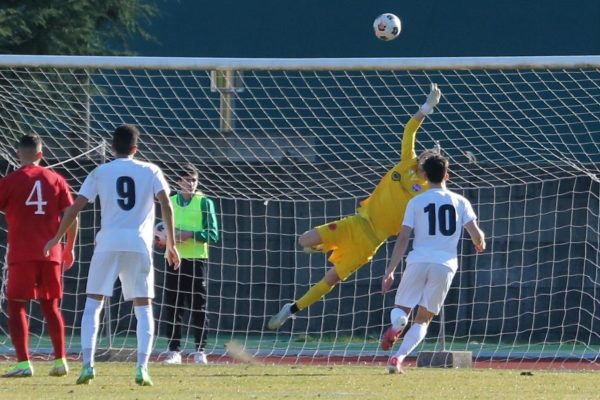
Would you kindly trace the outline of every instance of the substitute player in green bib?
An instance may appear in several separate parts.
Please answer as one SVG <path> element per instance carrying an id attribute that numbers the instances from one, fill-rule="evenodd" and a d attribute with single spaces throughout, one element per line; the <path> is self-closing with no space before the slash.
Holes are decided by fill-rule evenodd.
<path id="1" fill-rule="evenodd" d="M 421 164 L 433 150 L 427 150 L 417 158 L 415 150 L 415 142 L 416 134 L 426 116 L 433 112 L 441 97 L 441 93 L 436 84 L 432 84 L 430 92 L 425 102 L 405 126 L 401 149 L 400 161 L 389 170 L 379 182 L 369 197 L 361 202 L 356 214 L 317 227 L 300 236 L 299 243 L 307 251 L 321 251 L 325 253 L 331 253 L 328 259 L 334 266 L 326 272 L 324 278 L 311 287 L 305 294 L 292 303 L 285 304 L 280 311 L 269 320 L 267 325 L 269 329 L 277 329 L 292 315 L 318 301 L 333 289 L 338 282 L 347 278 L 372 259 L 378 249 L 390 236 L 397 235 L 400 230 L 406 205 L 411 198 L 427 189 L 427 183 Z"/>
<path id="2" fill-rule="evenodd" d="M 190 164 L 185 164 L 177 182 L 179 189 L 178 193 L 170 197 L 174 215 L 176 232 L 176 245 L 181 257 L 181 267 L 176 272 L 165 268 L 165 284 L 164 299 L 166 330 L 166 334 L 169 339 L 168 352 L 163 364 L 177 365 L 182 363 L 181 344 L 183 314 L 186 309 L 190 310 L 191 320 L 195 342 L 194 363 L 199 364 L 207 364 L 207 358 L 205 353 L 206 341 L 206 265 L 209 254 L 209 245 L 218 241 L 219 237 L 217 218 L 213 201 L 197 190 L 199 175 L 195 167 Z"/>

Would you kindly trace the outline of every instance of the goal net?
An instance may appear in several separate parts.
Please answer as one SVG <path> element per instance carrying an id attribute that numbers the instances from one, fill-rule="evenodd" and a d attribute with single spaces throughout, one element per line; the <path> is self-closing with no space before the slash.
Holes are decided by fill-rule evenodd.
<path id="1" fill-rule="evenodd" d="M 140 159 L 160 164 L 175 190 L 175 172 L 183 162 L 192 162 L 200 171 L 200 189 L 216 202 L 222 240 L 211 245 L 208 267 L 207 352 L 215 357 L 224 354 L 227 343 L 234 342 L 249 355 L 330 361 L 342 356 L 365 360 L 385 354 L 378 348 L 379 337 L 388 323 L 394 294 L 381 295 L 379 285 L 394 241 L 381 247 L 374 260 L 276 332 L 265 331 L 265 320 L 320 280 L 328 267 L 324 254 L 306 255 L 297 246 L 297 236 L 312 227 L 354 213 L 359 201 L 367 197 L 382 175 L 397 162 L 404 124 L 423 102 L 432 81 L 444 92 L 439 107 L 424 123 L 417 137 L 417 153 L 438 143 L 451 162 L 450 188 L 471 199 L 488 239 L 488 250 L 476 255 L 468 241 L 460 242 L 460 267 L 444 306 L 444 318 L 434 318 L 422 349 L 470 350 L 477 359 L 570 359 L 595 361 L 600 349 L 600 166 L 600 57 L 433 58 L 427 59 L 189 59 L 29 56 L 0 56 L 0 152 L 2 173 L 15 169 L 14 143 L 23 132 L 35 131 L 45 140 L 45 162 L 64 174 L 76 192 L 91 169 L 112 157 L 106 145 L 115 126 L 127 122 L 141 127 Z M 65 295 L 62 304 L 67 327 L 69 353 L 79 352 L 79 327 L 85 299 L 86 277 L 100 219 L 99 208 L 91 205 L 83 211 L 75 266 L 64 274 Z M 117 350 L 135 348 L 135 318 L 118 287 L 104 311 L 99 348 Z M 163 292 L 165 263 L 157 252 L 155 262 L 157 293 L 154 306 L 158 329 L 154 349 L 156 355 L 166 350 Z M 37 304 L 30 306 L 31 350 L 42 355 L 52 352 Z M 4 310 L 0 322 L 0 352 L 12 354 Z M 183 345 L 193 352 L 194 337 L 186 318 Z M 4 222 L 0 234 L 0 257 L 6 253 Z"/>

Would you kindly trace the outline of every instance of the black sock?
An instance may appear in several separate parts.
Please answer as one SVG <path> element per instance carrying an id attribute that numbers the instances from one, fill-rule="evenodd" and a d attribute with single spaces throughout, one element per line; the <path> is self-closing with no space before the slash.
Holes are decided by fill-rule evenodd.
<path id="1" fill-rule="evenodd" d="M 298 312 L 299 310 L 297 304 L 294 302 L 290 309 L 291 313 L 294 314 Z"/>

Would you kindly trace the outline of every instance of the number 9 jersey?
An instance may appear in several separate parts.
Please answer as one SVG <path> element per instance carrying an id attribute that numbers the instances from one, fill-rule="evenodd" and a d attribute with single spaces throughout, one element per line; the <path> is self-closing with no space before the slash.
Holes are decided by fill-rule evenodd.
<path id="1" fill-rule="evenodd" d="M 155 195 L 162 191 L 169 195 L 169 187 L 160 168 L 153 164 L 129 158 L 119 158 L 99 166 L 91 172 L 82 185 L 78 194 L 93 202 L 99 196 L 101 211 L 101 227 L 96 237 L 96 243 L 95 252 L 124 251 L 151 254 L 155 216 Z"/>
<path id="2" fill-rule="evenodd" d="M 51 249 L 49 258 L 44 256 L 43 249 L 46 243 L 53 238 L 59 226 L 62 212 L 73 203 L 70 187 L 61 175 L 45 167 L 34 165 L 25 165 L 0 180 L 0 210 L 5 213 L 8 229 L 8 264 L 35 261 L 50 261 L 61 263 L 61 244 L 57 245 Z"/>

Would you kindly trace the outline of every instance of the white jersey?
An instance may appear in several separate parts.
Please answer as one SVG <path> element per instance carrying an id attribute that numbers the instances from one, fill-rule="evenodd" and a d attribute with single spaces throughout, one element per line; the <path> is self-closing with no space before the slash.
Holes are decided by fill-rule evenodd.
<path id="1" fill-rule="evenodd" d="M 169 187 L 160 168 L 153 164 L 128 158 L 119 158 L 95 168 L 85 180 L 78 194 L 85 197 L 92 203 L 99 195 L 101 211 L 101 228 L 96 237 L 95 252 L 118 251 L 124 251 L 146 253 L 152 253 L 153 229 L 155 217 L 155 195 L 162 191 L 169 195 Z"/>
<path id="2" fill-rule="evenodd" d="M 413 249 L 406 258 L 408 263 L 438 263 L 449 267 L 454 271 L 458 269 L 457 252 L 458 242 L 462 233 L 462 226 L 476 219 L 472 206 L 468 200 L 462 196 L 443 188 L 433 188 L 411 199 L 407 204 L 403 224 L 412 228 L 414 232 Z"/>

